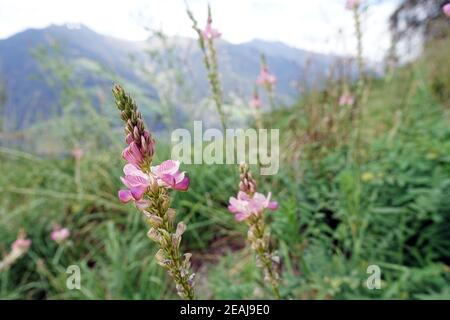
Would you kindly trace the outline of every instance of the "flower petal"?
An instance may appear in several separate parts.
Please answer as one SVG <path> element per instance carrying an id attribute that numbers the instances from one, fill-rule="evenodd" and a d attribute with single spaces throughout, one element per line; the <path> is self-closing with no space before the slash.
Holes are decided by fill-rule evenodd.
<path id="1" fill-rule="evenodd" d="M 133 197 L 130 191 L 131 190 L 119 190 L 118 194 L 119 200 L 123 203 L 127 203 L 134 199 L 133 198 Z"/>
<path id="2" fill-rule="evenodd" d="M 135 187 L 130 189 L 131 194 L 135 200 L 141 200 L 143 196 L 146 191 L 146 188 L 140 187 Z"/>
<path id="3" fill-rule="evenodd" d="M 185 176 L 181 181 L 176 184 L 173 188 L 180 191 L 184 191 L 188 190 L 190 182 L 189 177 Z"/>

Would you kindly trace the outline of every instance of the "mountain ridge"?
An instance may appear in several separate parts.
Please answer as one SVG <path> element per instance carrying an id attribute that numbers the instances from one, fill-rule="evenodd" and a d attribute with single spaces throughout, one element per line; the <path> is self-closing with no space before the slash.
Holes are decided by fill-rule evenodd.
<path id="1" fill-rule="evenodd" d="M 110 95 L 106 88 L 119 79 L 133 85 L 145 97 L 151 101 L 158 101 L 158 88 L 143 77 L 141 71 L 130 63 L 130 57 L 134 55 L 142 66 L 151 64 L 145 51 L 149 49 L 158 49 L 156 38 L 150 38 L 145 41 L 129 41 L 100 34 L 83 25 L 73 28 L 63 25 L 51 25 L 45 28 L 27 29 L 0 41 L 0 78 L 5 87 L 6 99 L 3 110 L 8 126 L 4 130 L 14 130 L 26 128 L 36 122 L 51 118 L 55 114 L 51 112 L 59 102 L 60 88 L 51 87 L 44 79 L 45 75 L 33 52 L 42 47 L 50 47 L 56 43 L 60 43 L 64 47 L 63 60 L 76 65 L 77 76 L 87 89 L 101 88 L 102 96 Z M 321 54 L 295 48 L 280 42 L 270 42 L 257 39 L 240 44 L 233 44 L 223 40 L 217 42 L 222 83 L 226 97 L 235 91 L 244 99 L 250 99 L 256 78 L 259 72 L 259 58 L 262 53 L 266 55 L 271 72 L 278 76 L 277 93 L 281 103 L 288 103 L 296 97 L 298 91 L 294 84 L 302 74 L 307 59 L 313 59 L 317 64 L 317 72 L 325 70 L 330 67 L 336 57 Z M 194 96 L 197 102 L 209 94 L 209 89 L 202 63 L 202 57 L 194 39 L 179 37 L 170 37 L 170 41 L 180 47 L 179 51 L 186 55 L 192 69 L 191 78 L 194 89 Z M 87 66 L 96 64 L 114 73 L 117 77 L 93 75 Z M 100 101 L 94 101 L 93 105 L 98 105 Z M 38 116 L 39 111 L 44 115 Z"/>

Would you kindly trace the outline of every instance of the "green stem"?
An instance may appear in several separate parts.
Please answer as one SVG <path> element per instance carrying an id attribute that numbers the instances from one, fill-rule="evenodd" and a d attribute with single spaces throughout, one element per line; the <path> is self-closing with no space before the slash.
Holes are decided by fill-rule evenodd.
<path id="1" fill-rule="evenodd" d="M 277 300 L 281 300 L 281 296 L 279 291 L 278 284 L 277 273 L 273 268 L 273 264 L 271 258 L 272 255 L 269 249 L 269 245 L 268 241 L 264 241 L 264 232 L 266 227 L 261 217 L 258 217 L 254 222 L 254 226 L 256 231 L 255 236 L 257 239 L 264 242 L 264 246 L 257 249 L 256 252 L 258 254 L 259 258 L 263 265 L 264 273 L 268 275 L 269 279 L 272 289 L 274 295 Z"/>

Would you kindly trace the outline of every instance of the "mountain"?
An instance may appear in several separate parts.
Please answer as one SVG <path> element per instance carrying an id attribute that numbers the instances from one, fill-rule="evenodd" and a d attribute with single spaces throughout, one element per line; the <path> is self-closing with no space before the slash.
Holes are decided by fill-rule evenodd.
<path id="1" fill-rule="evenodd" d="M 200 103 L 210 93 L 203 65 L 202 56 L 195 40 L 177 37 L 167 39 L 166 47 L 162 46 L 162 41 L 154 37 L 142 42 L 133 42 L 121 40 L 99 34 L 84 26 L 74 28 L 64 25 L 53 25 L 43 29 L 29 29 L 0 41 L 0 85 L 3 84 L 6 97 L 2 110 L 5 120 L 5 131 L 15 131 L 49 119 L 58 114 L 67 102 L 64 98 L 64 88 L 80 89 L 86 92 L 92 104 L 99 110 L 105 109 L 103 105 L 110 102 L 110 90 L 113 82 L 124 83 L 140 102 L 150 106 L 146 113 L 154 121 L 160 116 L 161 106 L 160 101 L 164 98 L 161 87 L 165 87 L 165 93 L 174 91 L 158 74 L 170 76 L 169 70 L 163 70 L 169 55 L 163 50 L 169 46 L 179 61 L 183 61 L 183 75 L 191 90 L 193 103 Z M 259 69 L 261 52 L 265 54 L 272 73 L 277 76 L 277 96 L 280 102 L 289 103 L 299 93 L 294 82 L 305 78 L 303 73 L 307 61 L 314 61 L 314 74 L 324 73 L 335 61 L 335 57 L 310 52 L 290 47 L 282 43 L 258 40 L 236 45 L 219 39 L 218 50 L 221 79 L 225 94 L 225 102 L 231 103 L 237 97 L 245 101 L 250 98 Z M 189 111 L 185 108 L 183 99 L 176 100 L 177 119 L 183 119 Z M 162 60 L 157 60 L 154 56 L 155 52 L 159 52 Z M 143 70 L 152 70 L 150 78 Z"/>

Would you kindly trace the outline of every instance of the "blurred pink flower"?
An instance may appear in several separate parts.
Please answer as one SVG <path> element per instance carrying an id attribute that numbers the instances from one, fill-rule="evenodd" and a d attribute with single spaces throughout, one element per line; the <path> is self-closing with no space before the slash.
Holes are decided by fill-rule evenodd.
<path id="1" fill-rule="evenodd" d="M 342 106 L 353 105 L 354 101 L 354 97 L 350 94 L 348 93 L 342 94 L 339 100 L 339 106 Z"/>
<path id="2" fill-rule="evenodd" d="M 450 16 L 450 3 L 448 3 L 444 5 L 443 7 L 443 11 L 449 18 Z"/>
<path id="3" fill-rule="evenodd" d="M 265 66 L 263 67 L 262 67 L 259 75 L 257 79 L 257 82 L 258 84 L 270 87 L 276 83 L 276 78 L 274 75 L 270 74 L 267 67 Z"/>
<path id="4" fill-rule="evenodd" d="M 51 233 L 51 239 L 59 244 L 63 242 L 70 236 L 70 232 L 69 229 L 65 228 L 63 228 L 57 224 Z"/>
<path id="5" fill-rule="evenodd" d="M 207 23 L 204 30 L 202 32 L 203 37 L 206 39 L 213 39 L 218 38 L 222 35 L 221 34 L 217 29 L 212 28 L 212 20 L 210 19 L 208 19 Z"/>
<path id="6" fill-rule="evenodd" d="M 80 160 L 84 155 L 84 151 L 83 149 L 79 147 L 76 147 L 72 149 L 71 153 L 74 158 L 78 160 Z"/>
<path id="7" fill-rule="evenodd" d="M 230 197 L 229 202 L 228 208 L 231 213 L 235 214 L 235 219 L 238 221 L 242 221 L 248 218 L 252 215 L 261 215 L 264 209 L 276 210 L 278 207 L 278 203 L 275 201 L 270 201 L 271 195 L 270 191 L 267 197 L 260 193 L 256 193 L 251 197 L 246 193 L 242 191 L 239 191 L 237 197 Z"/>
<path id="8" fill-rule="evenodd" d="M 262 103 L 258 96 L 254 96 L 250 101 L 250 105 L 252 108 L 256 108 L 257 109 L 261 107 L 262 105 Z"/>
<path id="9" fill-rule="evenodd" d="M 12 245 L 11 247 L 13 251 L 20 252 L 24 252 L 28 251 L 30 246 L 31 246 L 32 241 L 28 239 L 22 237 L 18 237 Z"/>
<path id="10" fill-rule="evenodd" d="M 186 191 L 189 186 L 189 178 L 185 174 L 185 172 L 179 172 L 180 161 L 167 160 L 159 165 L 151 167 L 151 171 L 156 177 L 158 185 L 182 191 Z"/>
<path id="11" fill-rule="evenodd" d="M 361 5 L 362 1 L 363 0 L 347 0 L 346 5 L 346 9 L 351 10 L 358 8 Z"/>
<path id="12" fill-rule="evenodd" d="M 149 201 L 142 199 L 145 193 L 150 185 L 151 177 L 140 170 L 132 164 L 125 164 L 123 171 L 125 176 L 120 178 L 124 184 L 128 189 L 119 190 L 118 194 L 119 200 L 123 203 L 127 203 L 133 200 L 139 209 L 144 209 L 149 206 Z"/>

